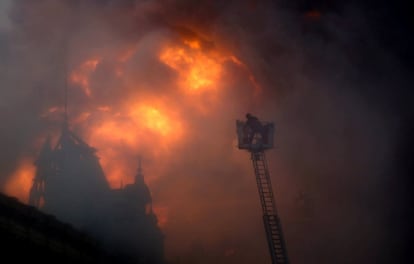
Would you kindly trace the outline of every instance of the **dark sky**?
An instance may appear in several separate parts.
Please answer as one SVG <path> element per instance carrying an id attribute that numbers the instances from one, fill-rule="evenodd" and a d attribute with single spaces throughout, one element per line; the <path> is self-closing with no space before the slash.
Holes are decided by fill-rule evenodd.
<path id="1" fill-rule="evenodd" d="M 385 86 L 379 86 L 360 91 L 398 117 L 401 127 L 401 132 L 397 137 L 399 142 L 393 162 L 393 166 L 390 168 L 392 175 L 388 180 L 387 190 L 381 207 L 386 213 L 388 219 L 386 225 L 389 232 L 386 248 L 390 249 L 389 253 L 390 261 L 397 263 L 413 262 L 411 238 L 413 234 L 413 226 L 412 195 L 414 168 L 414 143 L 413 139 L 414 131 L 414 109 L 413 105 L 414 93 L 412 81 L 414 68 L 414 20 L 413 7 L 411 1 L 374 1 L 367 0 L 363 1 L 285 1 L 294 3 L 293 8 L 308 10 L 314 8 L 322 10 L 335 10 L 340 13 L 342 7 L 350 2 L 362 7 L 373 32 L 372 36 L 375 42 L 396 57 L 400 64 L 403 73 L 395 83 L 389 83 Z M 377 67 L 375 58 L 369 58 L 369 51 L 366 57 L 362 56 L 360 63 L 364 74 L 371 74 L 373 78 L 392 78 L 391 75 L 380 76 Z"/>
<path id="2" fill-rule="evenodd" d="M 370 39 L 395 56 L 401 68 L 402 75 L 394 76 L 392 71 L 382 72 L 377 68 L 388 61 L 379 62 L 369 51 L 368 43 L 361 43 L 360 49 L 367 48 L 366 53 L 358 53 L 355 66 L 360 68 L 364 76 L 362 82 L 368 76 L 373 79 L 384 80 L 388 85 L 371 87 L 360 91 L 365 96 L 396 117 L 401 126 L 400 134 L 396 135 L 398 144 L 393 161 L 393 165 L 390 169 L 390 175 L 388 179 L 387 190 L 383 195 L 384 199 L 379 202 L 387 217 L 386 229 L 389 233 L 386 246 L 383 251 L 388 252 L 389 262 L 402 263 L 413 262 L 411 238 L 413 234 L 413 226 L 412 195 L 414 168 L 414 143 L 413 139 L 414 131 L 414 107 L 413 103 L 414 97 L 413 82 L 414 60 L 414 16 L 412 3 L 408 1 L 377 1 L 373 0 L 355 1 L 322 1 L 281 1 L 288 7 L 297 10 L 312 10 L 331 11 L 339 13 L 344 12 L 344 7 L 352 3 L 359 7 L 363 10 L 366 20 L 370 25 L 371 35 Z M 385 80 L 394 80 L 389 83 Z"/>

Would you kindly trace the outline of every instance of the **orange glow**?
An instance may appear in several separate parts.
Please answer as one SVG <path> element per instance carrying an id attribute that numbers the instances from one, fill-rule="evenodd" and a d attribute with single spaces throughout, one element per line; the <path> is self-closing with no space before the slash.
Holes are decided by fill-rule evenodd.
<path id="1" fill-rule="evenodd" d="M 138 134 L 143 132 L 143 130 L 147 129 L 154 133 L 164 137 L 168 136 L 172 138 L 179 136 L 182 132 L 181 124 L 175 121 L 159 108 L 152 106 L 138 103 L 138 104 L 132 106 L 118 118 L 118 114 L 112 114 L 109 108 L 99 108 L 99 110 L 110 113 L 100 125 L 91 129 L 94 135 L 116 140 L 117 141 L 123 141 L 128 144 L 136 144 L 138 139 Z"/>
<path id="2" fill-rule="evenodd" d="M 158 226 L 161 226 L 159 227 L 164 228 L 166 225 L 168 221 L 168 208 L 166 207 L 162 207 L 154 206 L 153 209 L 154 212 L 157 216 L 158 222 Z"/>
<path id="3" fill-rule="evenodd" d="M 90 117 L 91 113 L 87 112 L 83 112 L 85 113 L 82 113 L 77 117 L 74 119 L 73 119 L 72 123 L 76 124 L 85 122 Z"/>
<path id="4" fill-rule="evenodd" d="M 255 93 L 260 93 L 262 89 L 261 88 L 252 72 L 250 70 L 245 63 L 244 63 L 236 57 L 232 55 L 232 56 L 229 57 L 229 60 L 240 67 L 246 72 L 251 83 L 254 87 L 255 89 Z"/>
<path id="5" fill-rule="evenodd" d="M 132 118 L 137 122 L 141 121 L 147 128 L 158 133 L 163 136 L 169 135 L 172 131 L 171 120 L 168 119 L 165 114 L 161 113 L 159 109 L 146 105 L 136 106 L 131 108 L 130 113 Z"/>
<path id="6" fill-rule="evenodd" d="M 115 120 L 110 120 L 103 122 L 100 126 L 96 127 L 92 130 L 94 137 L 100 138 L 104 139 L 105 138 L 109 141 L 117 142 L 121 142 L 125 144 L 132 145 L 136 144 L 136 136 L 134 132 L 135 128 L 131 121 L 122 122 L 118 122 Z"/>
<path id="7" fill-rule="evenodd" d="M 4 191 L 7 195 L 13 196 L 18 198 L 22 202 L 27 203 L 28 201 L 29 193 L 32 183 L 35 172 L 35 167 L 32 160 L 26 158 L 21 161 L 19 165 L 17 170 L 11 176 L 5 186 Z"/>
<path id="8" fill-rule="evenodd" d="M 237 68 L 244 76 L 244 80 L 249 83 L 253 94 L 262 91 L 255 77 L 247 65 L 240 59 L 228 52 L 203 47 L 203 42 L 196 39 L 184 40 L 166 43 L 160 46 L 156 54 L 159 61 L 169 67 L 176 75 L 177 79 L 167 83 L 162 80 L 160 86 L 148 90 L 145 77 L 139 74 L 135 75 L 135 69 L 130 69 L 135 65 L 136 54 L 139 50 L 136 45 L 132 45 L 125 50 L 118 50 L 107 57 L 101 56 L 100 59 L 90 58 L 76 66 L 69 76 L 71 83 L 81 88 L 90 103 L 86 108 L 82 105 L 75 111 L 70 111 L 70 124 L 84 141 L 97 150 L 97 155 L 108 182 L 112 188 L 117 188 L 122 184 L 132 183 L 138 166 L 138 154 L 151 160 L 147 166 L 144 162 L 144 170 L 149 173 L 144 178 L 150 189 L 168 170 L 162 167 L 166 160 L 171 160 L 177 148 L 185 144 L 184 140 L 191 139 L 194 119 L 210 113 L 214 115 L 215 107 L 220 108 L 223 103 L 226 86 L 222 83 L 233 81 L 226 75 L 229 71 L 228 65 L 232 65 L 231 70 Z M 17 197 L 23 201 L 27 199 L 35 172 L 33 161 L 23 160 L 7 185 L 6 192 Z M 107 74 L 113 74 L 115 87 L 105 87 L 101 93 L 106 98 L 104 92 L 108 91 L 112 96 L 112 89 L 116 90 L 116 98 L 113 103 L 110 99 L 98 102 L 99 97 L 94 95 L 92 77 L 101 59 L 113 64 Z M 158 225 L 163 228 L 168 225 L 169 207 L 155 204 L 153 209 L 158 218 Z M 52 107 L 46 111 L 42 117 L 55 116 L 59 123 L 63 107 Z M 185 114 L 194 110 L 193 117 Z M 225 254 L 234 254 L 231 250 Z M 71 101 L 68 106 L 71 110 Z"/>
<path id="9" fill-rule="evenodd" d="M 164 63 L 179 73 L 180 83 L 187 91 L 199 91 L 209 89 L 214 89 L 223 71 L 222 66 L 219 60 L 202 52 L 198 42 L 188 42 L 188 47 L 170 46 L 165 48 L 160 54 L 159 59 Z"/>
<path id="10" fill-rule="evenodd" d="M 196 40 L 184 40 L 183 43 L 187 46 L 177 45 L 168 45 L 162 50 L 159 56 L 160 61 L 167 65 L 178 73 L 179 79 L 179 84 L 186 92 L 215 91 L 220 85 L 220 80 L 225 74 L 224 63 L 229 62 L 230 61 L 242 69 L 246 74 L 250 82 L 255 89 L 255 93 L 257 94 L 261 92 L 261 88 L 254 75 L 246 64 L 232 54 L 220 53 L 216 51 L 204 51 L 201 47 L 200 42 Z"/>
<path id="11" fill-rule="evenodd" d="M 102 122 L 92 125 L 89 130 L 90 134 L 87 141 L 99 150 L 98 155 L 108 181 L 112 187 L 118 187 L 121 181 L 130 182 L 134 174 L 135 168 L 130 165 L 126 160 L 121 158 L 125 149 L 129 149 L 136 154 L 143 145 L 153 145 L 161 151 L 167 151 L 169 146 L 182 138 L 183 132 L 183 125 L 173 114 L 160 104 L 156 106 L 149 104 L 136 102 L 121 110 L 121 112 L 113 113 L 109 107 L 104 109 L 104 117 Z"/>
<path id="12" fill-rule="evenodd" d="M 70 77 L 70 81 L 74 84 L 79 85 L 84 92 L 88 97 L 90 97 L 92 92 L 91 93 L 90 83 L 89 79 L 91 74 L 95 71 L 96 68 L 99 63 L 99 59 L 90 59 L 81 64 L 80 67 L 73 71 Z"/>
<path id="13" fill-rule="evenodd" d="M 196 40 L 184 40 L 183 42 L 188 46 L 193 49 L 200 49 L 201 47 L 200 42 Z"/>
<path id="14" fill-rule="evenodd" d="M 135 46 L 131 46 L 120 53 L 118 57 L 118 61 L 123 62 L 125 62 L 129 60 L 137 51 L 137 47 Z"/>

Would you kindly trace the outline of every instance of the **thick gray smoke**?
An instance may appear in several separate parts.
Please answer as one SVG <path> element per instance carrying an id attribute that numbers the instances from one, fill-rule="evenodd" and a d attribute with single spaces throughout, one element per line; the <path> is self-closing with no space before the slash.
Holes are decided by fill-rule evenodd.
<path id="1" fill-rule="evenodd" d="M 80 89 L 70 85 L 70 114 L 74 117 L 104 105 L 117 108 L 131 95 L 152 94 L 178 105 L 184 100 L 173 91 L 176 73 L 158 61 L 156 52 L 162 43 L 177 38 L 185 37 L 201 39 L 209 49 L 229 51 L 242 61 L 255 77 L 262 90 L 258 97 L 245 69 L 228 62 L 229 79 L 218 100 L 203 96 L 201 105 L 215 102 L 210 113 L 204 114 L 185 107 L 178 112 L 190 133 L 165 160 L 157 160 L 157 151 L 151 149 L 151 141 L 141 147 L 150 165 L 163 167 L 162 174 L 150 183 L 154 201 L 168 210 L 168 219 L 163 229 L 166 235 L 166 252 L 169 259 L 178 263 L 269 263 L 257 192 L 248 154 L 235 148 L 235 120 L 250 111 L 262 119 L 277 123 L 276 149 L 269 152 L 268 157 L 291 263 L 378 263 L 387 257 L 383 250 L 387 236 L 385 214 L 382 207 L 393 162 L 399 126 L 394 113 L 388 111 L 386 101 L 378 96 L 389 85 L 401 85 L 405 77 L 397 60 L 377 44 L 364 14 L 358 7 L 346 6 L 338 12 L 303 12 L 278 6 L 271 1 L 108 0 L 104 1 L 14 0 L 10 6 L 8 26 L 0 27 L 0 146 L 0 186 L 6 186 L 23 157 L 35 157 L 39 150 L 37 139 L 60 128 L 60 118 L 44 118 L 44 113 L 53 107 L 62 105 L 65 65 L 71 68 L 91 58 L 106 56 L 97 68 L 90 87 L 95 99 L 88 99 Z M 138 50 L 129 60 L 124 70 L 127 77 L 122 83 L 113 77 L 113 57 L 118 51 L 138 46 Z M 82 123 L 77 131 L 83 138 L 90 136 Z M 133 82 L 142 84 L 135 89 L 126 84 Z M 133 160 L 139 153 L 124 152 Z M 95 116 L 89 123 L 99 122 L 99 117 Z"/>

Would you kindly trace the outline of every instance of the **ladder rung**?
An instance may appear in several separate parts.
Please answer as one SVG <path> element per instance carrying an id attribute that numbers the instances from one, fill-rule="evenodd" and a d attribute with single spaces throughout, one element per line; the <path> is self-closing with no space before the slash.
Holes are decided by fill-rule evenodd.
<path id="1" fill-rule="evenodd" d="M 270 175 L 268 169 L 268 165 L 265 159 L 264 152 L 254 152 L 251 157 L 252 157 L 257 186 L 259 192 L 263 215 L 263 219 L 266 226 L 266 232 L 268 241 L 271 246 L 271 253 L 273 260 L 278 264 L 284 264 L 288 262 L 287 257 L 284 246 L 283 234 L 280 225 L 279 218 L 277 214 L 276 205 L 274 199 L 275 197 L 273 193 Z"/>

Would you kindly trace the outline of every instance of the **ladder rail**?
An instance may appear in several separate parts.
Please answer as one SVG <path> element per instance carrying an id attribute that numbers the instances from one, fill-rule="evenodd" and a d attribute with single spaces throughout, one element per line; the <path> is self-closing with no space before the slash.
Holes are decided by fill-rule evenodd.
<path id="1" fill-rule="evenodd" d="M 277 211 L 271 183 L 270 175 L 264 151 L 260 150 L 261 151 L 251 151 L 251 157 L 254 169 L 263 215 L 263 221 L 272 262 L 272 264 L 288 264 L 289 262 L 281 224 Z"/>

